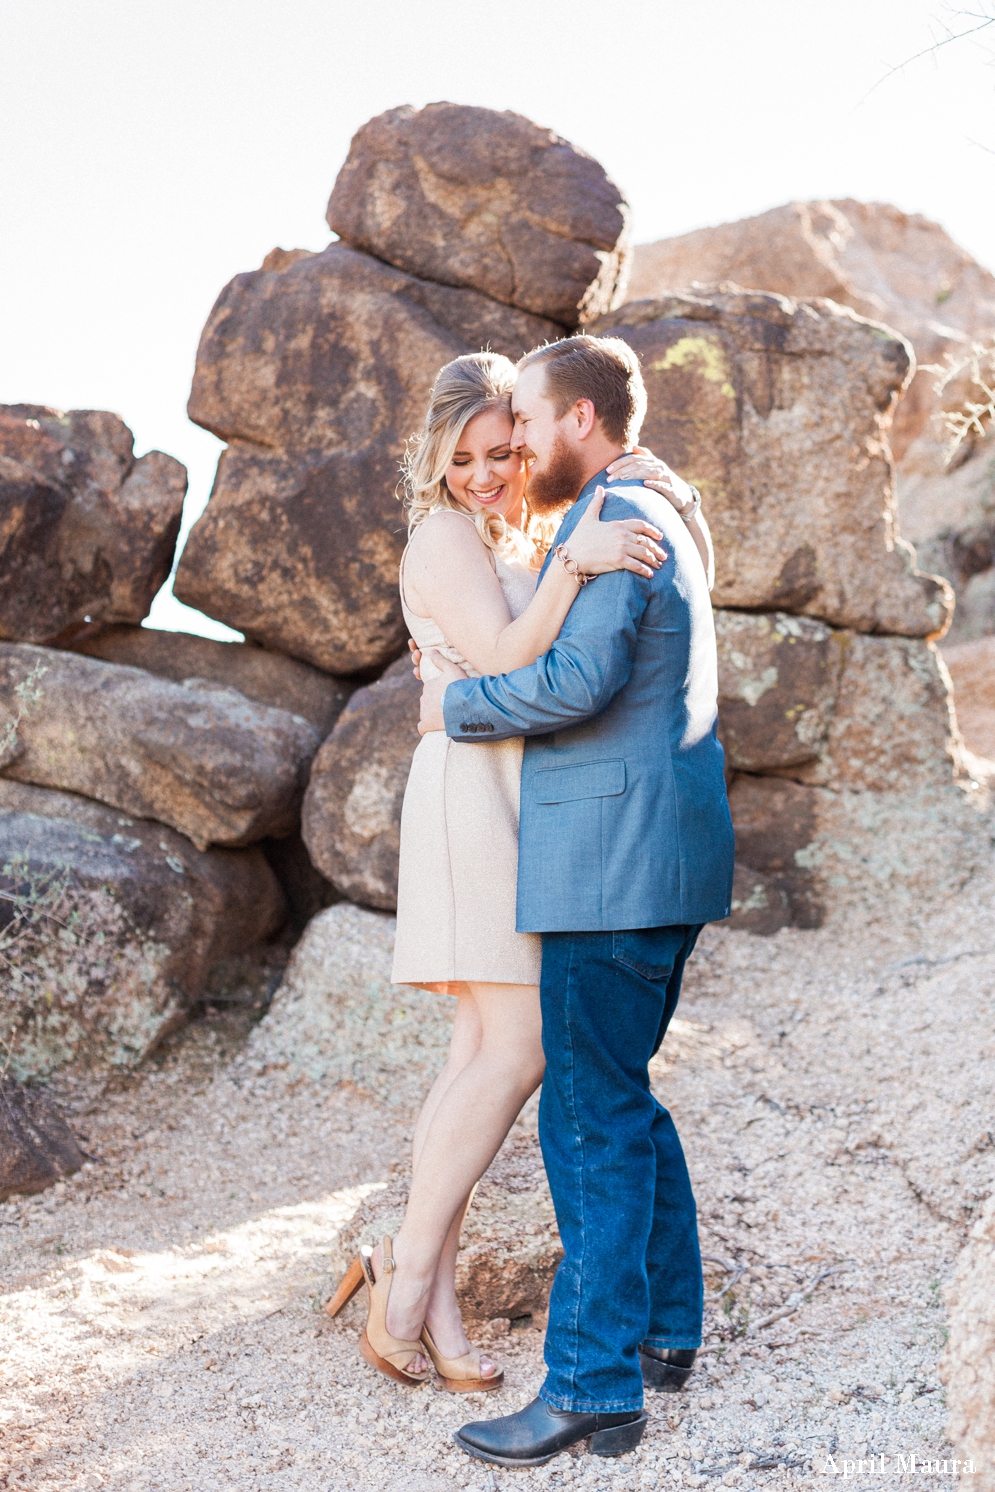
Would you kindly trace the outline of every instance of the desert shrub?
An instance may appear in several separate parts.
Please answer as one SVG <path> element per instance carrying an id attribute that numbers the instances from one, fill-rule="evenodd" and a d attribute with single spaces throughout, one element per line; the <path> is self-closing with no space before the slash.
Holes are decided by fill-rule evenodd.
<path id="1" fill-rule="evenodd" d="M 22 855 L 14 857 L 0 869 L 0 1041 L 8 1048 L 11 1069 L 17 1077 L 46 1075 L 66 1062 L 82 1056 L 95 1063 L 128 1064 L 148 1048 L 171 1015 L 175 1003 L 160 978 L 167 949 L 135 928 L 126 912 L 107 887 L 81 887 L 66 866 L 36 868 Z"/>
<path id="2" fill-rule="evenodd" d="M 949 395 L 951 390 L 956 394 L 950 408 L 944 409 L 942 416 L 949 438 L 947 465 L 957 464 L 957 457 L 967 441 L 969 450 L 975 439 L 985 439 L 995 424 L 995 342 L 988 344 L 973 343 L 969 350 L 959 356 L 948 354 L 944 365 L 931 365 L 929 371 L 936 373 L 935 390 L 941 396 Z"/>

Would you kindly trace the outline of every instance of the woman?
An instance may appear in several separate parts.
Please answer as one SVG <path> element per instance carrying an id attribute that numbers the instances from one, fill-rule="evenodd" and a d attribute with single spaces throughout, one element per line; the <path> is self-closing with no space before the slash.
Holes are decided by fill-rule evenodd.
<path id="1" fill-rule="evenodd" d="M 365 1280 L 371 1305 L 360 1351 L 383 1373 L 405 1383 L 419 1383 L 434 1369 L 445 1388 L 458 1393 L 498 1388 L 504 1375 L 466 1339 L 454 1289 L 460 1229 L 473 1191 L 524 1104 L 540 1083 L 543 1071 L 539 993 L 541 939 L 515 930 L 521 737 L 469 751 L 436 731 L 423 737 L 414 755 L 402 811 L 397 933 L 392 980 L 458 997 L 449 1056 L 423 1107 L 414 1135 L 412 1184 L 405 1219 L 397 1235 L 354 1263 L 327 1309 L 334 1316 Z M 552 526 L 528 514 L 527 462 L 511 448 L 514 365 L 494 353 L 461 356 L 441 370 L 433 388 L 423 434 L 405 464 L 409 540 L 399 571 L 402 607 L 426 679 L 438 673 L 425 654 L 434 648 L 472 675 L 500 674 L 532 663 L 553 645 L 578 590 L 578 577 L 625 568 L 648 577 L 662 563 L 661 532 L 641 519 L 600 523 L 603 493 L 592 502 L 571 535 L 567 563 L 553 561 L 537 591 L 538 572 L 552 539 Z M 609 467 L 610 479 L 641 479 L 681 508 L 664 465 L 639 448 Z M 694 519 L 688 526 L 708 567 L 707 530 Z"/>

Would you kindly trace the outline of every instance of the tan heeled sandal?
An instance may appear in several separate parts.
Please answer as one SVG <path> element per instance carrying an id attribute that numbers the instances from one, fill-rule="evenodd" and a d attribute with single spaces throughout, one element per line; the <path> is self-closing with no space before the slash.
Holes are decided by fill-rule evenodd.
<path id="1" fill-rule="evenodd" d="M 389 1334 L 386 1327 L 386 1315 L 395 1263 L 392 1252 L 392 1239 L 386 1235 L 383 1239 L 383 1263 L 380 1280 L 375 1279 L 372 1263 L 371 1250 L 364 1249 L 353 1262 L 326 1308 L 329 1315 L 334 1318 L 365 1283 L 368 1290 L 368 1311 L 366 1324 L 359 1343 L 360 1352 L 366 1361 L 384 1375 L 404 1384 L 415 1386 L 426 1381 L 430 1375 L 429 1368 L 419 1372 L 408 1371 L 408 1364 L 417 1356 L 424 1355 L 421 1342 L 398 1339 Z"/>
<path id="2" fill-rule="evenodd" d="M 421 1335 L 421 1343 L 433 1364 L 442 1387 L 451 1393 L 471 1393 L 495 1390 L 503 1384 L 504 1372 L 499 1368 L 491 1375 L 483 1377 L 480 1371 L 481 1350 L 476 1348 L 457 1358 L 446 1358 L 438 1350 L 427 1327 L 424 1325 Z"/>

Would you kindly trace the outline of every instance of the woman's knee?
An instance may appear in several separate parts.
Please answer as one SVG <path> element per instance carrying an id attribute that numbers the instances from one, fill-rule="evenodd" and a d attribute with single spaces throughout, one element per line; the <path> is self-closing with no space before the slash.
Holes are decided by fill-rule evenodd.
<path id="1" fill-rule="evenodd" d="M 519 1044 L 498 1042 L 490 1043 L 484 1041 L 477 1060 L 484 1080 L 491 1087 L 518 1094 L 523 1102 L 533 1093 L 542 1081 L 545 1064 L 541 1044 L 532 1047 Z"/>

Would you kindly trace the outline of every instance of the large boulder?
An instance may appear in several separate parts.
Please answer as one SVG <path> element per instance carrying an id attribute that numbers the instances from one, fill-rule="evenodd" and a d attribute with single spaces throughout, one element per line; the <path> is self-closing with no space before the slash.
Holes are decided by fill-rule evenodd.
<path id="1" fill-rule="evenodd" d="M 990 339 L 995 332 L 995 277 L 955 243 L 939 225 L 920 215 L 908 215 L 892 205 L 849 200 L 792 202 L 751 218 L 704 229 L 635 248 L 628 294 L 630 300 L 655 299 L 693 284 L 731 281 L 737 285 L 803 299 L 825 297 L 854 309 L 859 315 L 893 326 L 912 343 L 921 370 L 897 410 L 892 438 L 896 458 L 902 459 L 911 441 L 924 432 L 938 401 L 932 376 L 922 365 L 940 363 L 947 352 L 959 353 L 965 342 Z"/>
<path id="2" fill-rule="evenodd" d="M 340 244 L 273 269 L 240 275 L 222 292 L 202 335 L 189 407 L 190 418 L 230 443 L 221 458 L 211 499 L 188 538 L 173 587 L 178 598 L 239 629 L 250 639 L 339 675 L 382 666 L 400 654 L 406 635 L 397 592 L 397 569 L 404 542 L 404 520 L 396 495 L 404 444 L 422 423 L 432 381 L 441 366 L 456 356 L 485 347 L 515 356 L 563 330 L 547 320 L 501 305 L 472 290 L 427 283 Z"/>
<path id="3" fill-rule="evenodd" d="M 839 686 L 825 751 L 819 760 L 792 772 L 797 779 L 841 791 L 912 792 L 922 790 L 948 794 L 960 765 L 960 744 L 949 674 L 936 646 L 915 639 L 875 637 L 850 634 L 840 638 L 843 657 Z"/>
<path id="4" fill-rule="evenodd" d="M 758 915 L 766 925 L 750 925 L 734 918 L 731 923 L 756 932 L 776 931 L 777 920 L 810 929 L 830 919 L 845 938 L 853 926 L 869 926 L 868 918 L 881 922 L 885 932 L 903 917 L 914 927 L 918 908 L 942 886 L 954 905 L 963 888 L 977 872 L 977 815 L 956 784 L 893 790 L 836 791 L 770 776 L 742 775 L 736 776 L 729 790 L 737 859 L 746 872 L 736 880 L 740 911 Z M 787 899 L 788 917 L 779 912 L 781 892 Z"/>
<path id="5" fill-rule="evenodd" d="M 76 795 L 0 780 L 0 881 L 4 921 L 0 936 L 4 975 L 0 983 L 0 1034 L 10 1047 L 13 1074 L 20 1079 L 43 1076 L 71 1060 L 102 1065 L 127 1065 L 139 1061 L 183 1016 L 200 994 L 212 965 L 267 940 L 282 927 L 286 907 L 277 882 L 260 849 L 202 851 L 163 824 L 143 822 Z"/>
<path id="6" fill-rule="evenodd" d="M 83 1165 L 84 1157 L 74 1136 L 54 1103 L 44 1091 L 25 1087 L 5 1073 L 0 1073 L 0 1202 L 14 1195 L 39 1192 L 66 1176 L 74 1174 Z"/>
<path id="7" fill-rule="evenodd" d="M 413 274 L 443 284 L 478 289 L 498 301 L 552 319 L 569 329 L 611 309 L 621 300 L 628 269 L 629 208 L 598 162 L 554 133 L 513 112 L 442 102 L 420 109 L 397 107 L 368 121 L 355 135 L 328 204 L 327 223 L 343 240 Z"/>
<path id="8" fill-rule="evenodd" d="M 296 825 L 310 764 L 320 742 L 316 730 L 305 719 L 252 702 L 233 690 L 193 680 L 181 685 L 136 669 L 63 651 L 0 643 L 0 769 L 8 779 L 77 792 L 140 818 L 156 819 L 182 832 L 202 849 L 211 844 L 235 847 L 291 832 Z"/>
<path id="9" fill-rule="evenodd" d="M 953 815 L 956 797 L 955 774 L 964 764 L 947 671 L 935 645 L 918 639 L 864 636 L 791 617 L 717 612 L 720 691 L 720 727 L 733 779 L 730 788 L 737 866 L 731 926 L 766 935 L 785 925 L 817 927 L 838 898 L 840 861 L 866 870 L 872 818 L 904 817 L 900 835 L 923 822 L 924 807 Z"/>
<path id="10" fill-rule="evenodd" d="M 411 987 L 393 985 L 390 979 L 395 925 L 392 918 L 343 901 L 313 918 L 295 949 L 266 1017 L 253 1030 L 244 1053 L 233 1063 L 232 1076 L 252 1076 L 269 1068 L 284 1073 L 289 1084 L 306 1078 L 328 1084 L 347 1083 L 375 1097 L 380 1102 L 416 1112 L 446 1058 L 455 1001 Z"/>
<path id="11" fill-rule="evenodd" d="M 734 865 L 733 886 L 727 925 L 737 931 L 744 931 L 760 936 L 770 936 L 784 927 L 794 925 L 797 919 L 791 898 L 778 877 L 755 871 L 738 860 Z M 821 918 L 805 925 L 819 926 Z"/>
<path id="12" fill-rule="evenodd" d="M 388 910 L 396 908 L 401 807 L 413 755 L 419 740 L 417 729 L 421 688 L 406 656 L 393 664 L 378 682 L 355 692 L 315 759 L 303 808 L 302 833 L 312 861 L 343 895 L 356 902 Z"/>
<path id="13" fill-rule="evenodd" d="M 89 620 L 140 623 L 171 568 L 187 482 L 185 468 L 171 457 L 155 450 L 135 460 L 132 433 L 117 416 L 103 411 L 77 410 L 64 413 L 47 406 L 0 404 L 0 638 L 45 643 Z"/>
<path id="14" fill-rule="evenodd" d="M 924 788 L 947 789 L 959 764 L 959 733 L 954 713 L 949 673 L 935 644 L 912 638 L 866 636 L 790 615 L 720 611 L 715 613 L 719 671 L 719 724 L 729 770 L 751 773 L 773 773 L 837 790 L 909 791 Z"/>
<path id="15" fill-rule="evenodd" d="M 296 936 L 301 933 L 314 916 L 342 899 L 341 894 L 312 862 L 298 826 L 294 831 L 279 838 L 266 838 L 259 845 L 279 883 L 287 902 L 289 927 Z"/>
<path id="16" fill-rule="evenodd" d="M 718 664 L 720 732 L 729 768 L 752 773 L 791 767 L 817 759 L 825 748 L 837 692 L 841 653 L 834 641 L 838 634 L 823 623 L 790 615 L 717 611 L 715 617 Z"/>
<path id="17" fill-rule="evenodd" d="M 302 717 L 312 724 L 322 739 L 327 735 L 356 685 L 293 658 L 250 644 L 228 643 L 186 633 L 120 625 L 85 632 L 67 644 L 72 651 L 135 668 L 181 683 L 194 678 L 234 689 L 250 700 Z"/>
<path id="18" fill-rule="evenodd" d="M 739 774 L 730 787 L 729 800 L 735 834 L 736 872 L 731 925 L 759 934 L 767 935 L 786 925 L 817 928 L 825 918 L 825 905 L 805 857 L 817 835 L 820 800 L 815 792 L 790 780 Z"/>
<path id="19" fill-rule="evenodd" d="M 887 431 L 890 417 L 911 365 L 908 347 L 899 337 L 831 303 L 799 304 L 775 295 L 713 292 L 631 303 L 590 326 L 592 333 L 621 336 L 640 356 L 649 399 L 642 438 L 702 491 L 715 540 L 717 573 L 713 599 L 718 607 L 795 612 L 854 630 L 922 637 L 943 632 L 954 602 L 949 583 L 917 571 L 911 549 L 897 536 Z"/>
<path id="20" fill-rule="evenodd" d="M 995 1492 L 995 1195 L 989 1199 L 958 1260 L 955 1279 L 945 1292 L 949 1311 L 949 1332 L 940 1370 L 950 1412 L 948 1434 L 960 1456 L 973 1463 L 972 1485 L 979 1492 Z"/>

